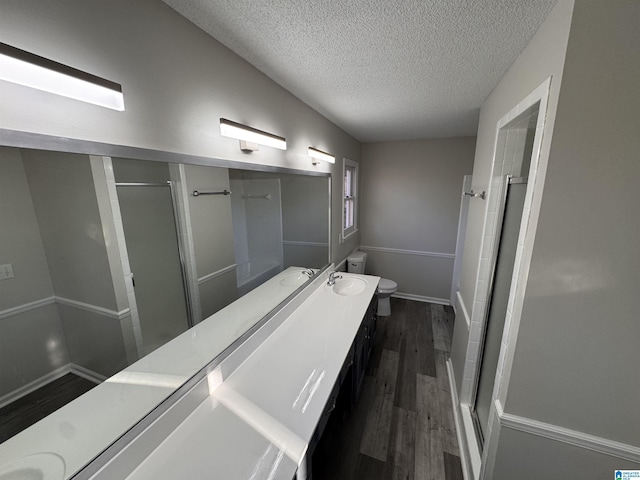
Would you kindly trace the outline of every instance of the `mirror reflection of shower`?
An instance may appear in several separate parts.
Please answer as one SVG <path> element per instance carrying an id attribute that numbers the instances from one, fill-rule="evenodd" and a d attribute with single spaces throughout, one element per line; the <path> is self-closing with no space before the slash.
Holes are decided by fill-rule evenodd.
<path id="1" fill-rule="evenodd" d="M 240 285 L 237 279 L 260 270 L 265 274 L 253 278 L 251 288 L 290 266 L 321 268 L 329 262 L 329 177 L 280 172 L 245 171 L 218 166 L 206 166 L 105 157 L 0 146 L 0 211 L 4 226 L 0 231 L 0 264 L 9 264 L 15 276 L 0 281 L 0 421 L 0 443 L 122 370 L 196 324 L 228 306 L 250 288 Z M 196 192 L 233 191 L 232 195 L 192 195 Z M 42 397 L 51 409 L 41 410 Z M 242 201 L 242 208 L 235 208 L 231 201 Z M 245 183 L 236 188 L 231 185 L 237 179 Z M 273 299 L 272 309 L 283 299 Z M 40 413 L 32 416 L 32 404 Z"/>
<path id="2" fill-rule="evenodd" d="M 116 182 L 118 203 L 124 232 L 126 255 L 129 265 L 137 310 L 134 314 L 134 327 L 139 333 L 136 337 L 140 356 L 146 355 L 185 331 L 193 324 L 186 296 L 187 287 L 184 276 L 183 251 L 176 221 L 175 200 L 169 173 L 168 164 L 147 162 L 141 166 L 139 161 L 113 158 L 112 163 Z"/>
<path id="3" fill-rule="evenodd" d="M 235 256 L 237 267 L 237 281 L 238 291 L 241 296 L 248 292 L 283 270 L 281 191 L 279 179 L 232 179 L 230 183 L 233 194 L 231 200 L 232 210 Z"/>

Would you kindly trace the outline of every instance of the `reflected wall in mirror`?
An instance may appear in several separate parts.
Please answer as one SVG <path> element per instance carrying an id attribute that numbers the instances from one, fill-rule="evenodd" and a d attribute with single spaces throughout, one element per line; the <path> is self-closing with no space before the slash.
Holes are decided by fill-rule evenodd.
<path id="1" fill-rule="evenodd" d="M 64 396 L 47 393 L 50 409 L 35 414 L 34 421 L 44 416 L 173 339 L 224 308 L 290 266 L 321 268 L 329 261 L 329 177 L 233 169 L 227 167 L 168 163 L 4 147 L 0 147 L 0 210 L 3 227 L 0 234 L 0 265 L 10 265 L 14 276 L 0 282 L 0 443 L 29 426 L 25 419 L 31 398 L 37 398 L 39 389 L 63 383 Z M 229 339 L 228 344 L 286 297 L 282 296 L 257 312 L 246 312 L 251 321 Z M 135 407 L 145 413 L 157 405 L 157 398 L 147 405 Z M 201 193 L 233 192 L 229 195 L 192 195 L 195 190 Z M 70 378 L 78 383 L 77 394 L 67 385 Z M 245 307 L 232 309 L 234 317 L 242 316 Z M 225 322 L 219 315 L 214 322 Z"/>

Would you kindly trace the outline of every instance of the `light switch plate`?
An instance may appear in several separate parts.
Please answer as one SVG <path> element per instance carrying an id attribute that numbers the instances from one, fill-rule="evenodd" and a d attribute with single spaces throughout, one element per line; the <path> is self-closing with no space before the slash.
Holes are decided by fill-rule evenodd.
<path id="1" fill-rule="evenodd" d="M 5 265 L 0 265 L 0 280 L 8 279 L 14 277 L 14 273 L 12 264 L 3 264 Z"/>

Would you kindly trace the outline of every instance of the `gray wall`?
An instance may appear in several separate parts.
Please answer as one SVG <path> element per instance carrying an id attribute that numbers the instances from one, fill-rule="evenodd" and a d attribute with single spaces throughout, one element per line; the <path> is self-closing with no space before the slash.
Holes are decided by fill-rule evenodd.
<path id="1" fill-rule="evenodd" d="M 58 306 L 71 362 L 103 376 L 110 376 L 128 364 L 126 358 L 120 322 L 116 314 L 118 309 L 93 179 L 90 162 L 88 156 L 30 150 L 23 150 L 22 155 L 53 285 L 55 295 L 74 302 L 73 306 Z M 94 358 L 95 351 L 106 351 L 108 355 L 99 355 Z M 112 313 L 103 312 L 104 308 Z"/>
<path id="2" fill-rule="evenodd" d="M 490 183 L 495 142 L 497 122 L 537 87 L 548 78 L 552 77 L 546 120 L 540 154 L 541 161 L 548 157 L 553 133 L 553 128 L 561 81 L 572 11 L 572 1 L 560 1 L 541 26 L 534 37 L 493 91 L 481 108 L 473 170 L 472 188 L 476 191 L 487 191 Z M 489 202 L 477 201 L 470 201 L 461 273 L 460 296 L 464 305 L 458 305 L 451 354 L 458 390 L 462 391 L 466 355 L 469 342 L 469 323 L 474 314 L 474 299 L 478 271 L 480 264 L 484 221 Z M 469 316 L 465 318 L 464 313 L 465 309 Z"/>
<path id="3" fill-rule="evenodd" d="M 229 196 L 189 196 L 189 207 L 197 277 L 201 279 L 235 264 L 231 207 L 231 200 Z M 238 298 L 235 270 L 230 271 L 209 280 L 199 282 L 199 292 L 203 320 Z M 187 191 L 215 191 L 230 190 L 228 169 L 186 165 L 185 170 Z"/>
<path id="4" fill-rule="evenodd" d="M 29 187 L 23 165 L 21 151 L 13 148 L 0 148 L 0 202 L 2 225 L 0 232 L 0 264 L 12 263 L 16 277 L 0 282 L 0 311 L 52 296 L 53 289 L 44 249 Z"/>
<path id="5" fill-rule="evenodd" d="M 97 202 L 89 160 L 88 156 L 30 150 L 23 150 L 22 154 L 51 275 L 56 295 L 62 297 L 109 309 L 117 308 Z"/>
<path id="6" fill-rule="evenodd" d="M 448 303 L 450 295 L 463 176 L 472 172 L 475 136 L 429 140 L 363 144 L 360 174 L 359 224 L 362 248 L 368 253 L 367 272 L 395 280 L 398 284 L 398 292 L 441 300 Z M 367 246 L 402 251 L 398 252 L 367 250 Z"/>
<path id="7" fill-rule="evenodd" d="M 515 414 L 640 447 L 640 381 L 637 373 L 640 362 L 640 334 L 638 282 L 640 271 L 640 217 L 637 210 L 637 192 L 640 175 L 640 122 L 636 106 L 640 105 L 638 82 L 640 75 L 640 3 L 617 1 L 605 3 L 591 0 L 576 3 L 572 24 L 545 185 L 514 362 L 505 409 Z M 611 473 L 603 469 L 602 475 Z"/>
<path id="8" fill-rule="evenodd" d="M 69 363 L 69 357 L 58 311 L 52 300 L 46 304 L 26 311 L 11 310 L 39 300 L 51 298 L 54 293 L 40 232 L 19 149 L 0 148 L 0 217 L 2 224 L 0 231 L 0 264 L 12 263 L 15 277 L 0 281 L 0 398 L 44 376 Z"/>
<path id="9" fill-rule="evenodd" d="M 43 3 L 37 0 L 3 1 L 0 23 L 1 41 L 123 84 L 126 108 L 125 112 L 112 111 L 5 82 L 0 85 L 0 128 L 240 161 L 307 170 L 333 172 L 332 229 L 335 233 L 332 260 L 340 261 L 361 242 L 357 234 L 340 246 L 337 241 L 341 218 L 340 191 L 343 156 L 359 161 L 360 143 L 344 132 L 161 2 L 152 0 L 96 2 L 65 0 L 53 3 Z M 226 117 L 288 138 L 288 151 L 264 147 L 250 155 L 241 152 L 237 141 L 221 137 L 219 130 L 219 117 Z M 323 162 L 314 167 L 306 153 L 310 144 L 334 154 L 337 160 L 334 166 Z"/>
<path id="10" fill-rule="evenodd" d="M 317 268 L 325 266 L 328 262 L 328 246 L 304 244 L 328 244 L 328 205 L 329 199 L 328 182 L 326 178 L 322 177 L 282 175 L 281 179 L 284 267 L 297 266 Z"/>
<path id="11" fill-rule="evenodd" d="M 640 78 L 640 57 L 636 54 L 640 39 L 640 3 L 620 0 L 605 3 L 594 0 L 575 2 L 561 0 L 523 53 L 482 107 L 474 172 L 474 188 L 484 188 L 489 177 L 496 121 L 548 76 L 553 74 L 541 155 L 548 163 L 543 189 L 539 187 L 531 210 L 535 239 L 525 274 L 525 290 L 515 346 L 510 347 L 514 363 L 505 366 L 506 398 L 503 417 L 495 423 L 488 458 L 488 478 L 611 478 L 614 469 L 640 468 L 640 462 L 625 460 L 614 455 L 638 458 L 638 454 L 622 454 L 640 446 L 640 385 L 636 368 L 640 363 L 637 281 L 640 270 L 640 218 L 637 213 L 636 184 L 640 174 L 637 107 L 640 102 L 636 79 Z M 462 300 L 472 317 L 484 205 L 471 205 L 463 268 Z M 459 390 L 469 338 L 467 326 L 459 311 L 455 327 L 452 359 Z M 551 439 L 558 430 L 561 441 Z M 610 448 L 615 454 L 598 453 Z"/>

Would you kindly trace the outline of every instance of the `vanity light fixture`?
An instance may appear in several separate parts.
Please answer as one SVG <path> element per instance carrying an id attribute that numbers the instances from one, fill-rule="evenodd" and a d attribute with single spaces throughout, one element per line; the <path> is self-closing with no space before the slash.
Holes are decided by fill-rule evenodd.
<path id="1" fill-rule="evenodd" d="M 111 81 L 40 56 L 0 42 L 0 79 L 25 86 L 119 111 L 124 111 L 124 102 L 121 85 Z"/>
<path id="2" fill-rule="evenodd" d="M 227 137 L 236 139 L 241 141 L 241 149 L 244 141 L 245 146 L 252 144 L 257 144 L 277 148 L 282 150 L 286 150 L 286 139 L 282 137 L 247 126 L 224 118 L 220 118 L 220 127 L 221 135 Z M 245 150 L 255 150 L 258 148 L 247 148 Z"/>
<path id="3" fill-rule="evenodd" d="M 330 154 L 317 149 L 313 147 L 308 147 L 308 156 L 312 158 L 312 162 L 315 166 L 318 162 L 318 160 L 322 160 L 331 163 L 335 163 L 335 157 Z"/>

